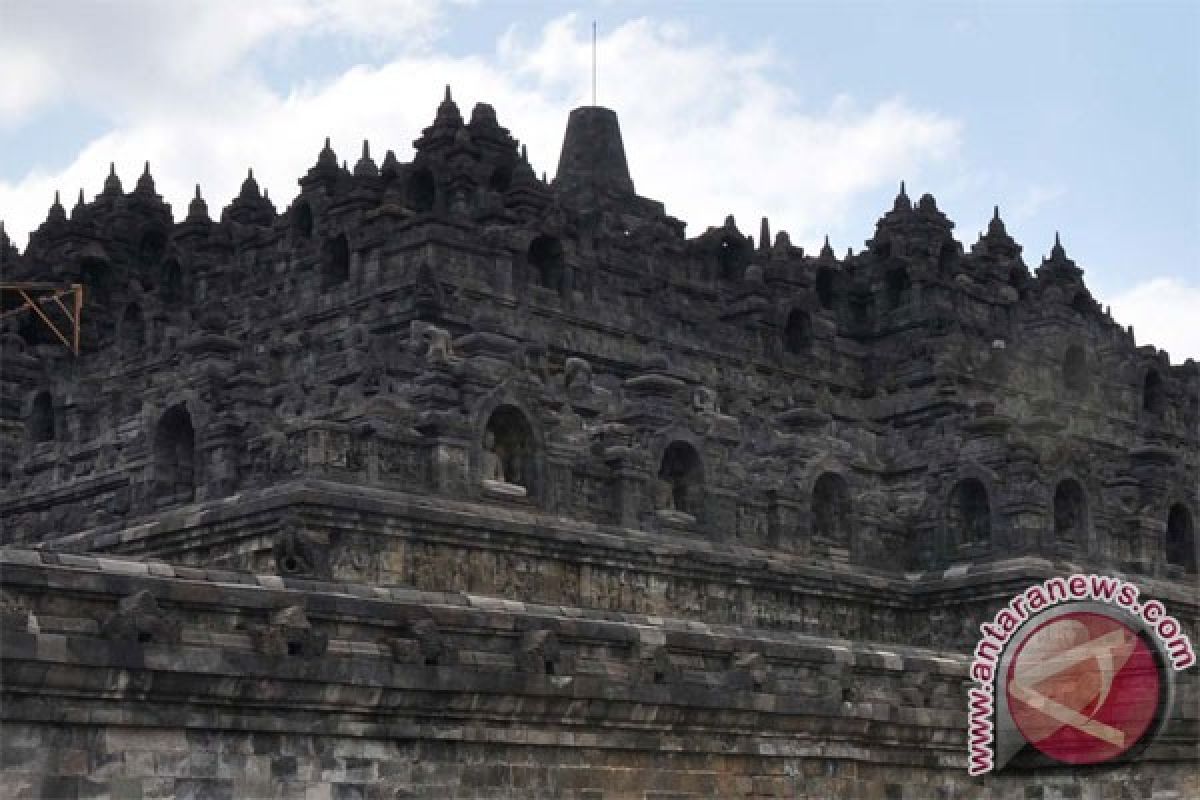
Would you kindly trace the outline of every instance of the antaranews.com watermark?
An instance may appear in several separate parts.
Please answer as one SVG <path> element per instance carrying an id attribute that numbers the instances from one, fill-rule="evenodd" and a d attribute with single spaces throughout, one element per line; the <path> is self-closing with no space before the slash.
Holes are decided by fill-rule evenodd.
<path id="1" fill-rule="evenodd" d="M 982 636 L 974 651 L 970 674 L 976 685 L 969 689 L 968 772 L 976 776 L 1004 766 L 1029 744 L 1042 755 L 1064 763 L 1097 763 L 1131 753 L 1134 747 L 1148 742 L 1169 712 L 1172 682 L 1170 672 L 1184 670 L 1196 663 L 1195 652 L 1181 625 L 1157 599 L 1141 603 L 1139 587 L 1119 578 L 1091 574 L 1052 578 L 1023 590 L 981 628 Z"/>

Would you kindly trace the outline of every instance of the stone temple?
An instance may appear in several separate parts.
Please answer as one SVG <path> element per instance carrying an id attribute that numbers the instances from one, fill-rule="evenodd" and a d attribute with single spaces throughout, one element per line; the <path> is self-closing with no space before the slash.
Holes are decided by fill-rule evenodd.
<path id="1" fill-rule="evenodd" d="M 1196 641 L 1200 366 L 1136 341 L 1094 298 L 1061 243 L 1031 271 L 998 214 L 969 249 L 928 193 L 913 202 L 902 188 L 860 253 L 804 252 L 782 232 L 743 233 L 732 218 L 691 238 L 660 202 L 636 194 L 614 112 L 589 106 L 571 112 L 554 180 L 540 179 L 491 106 L 477 104 L 466 122 L 448 92 L 408 163 L 363 151 L 350 170 L 327 143 L 281 212 L 249 175 L 233 202 L 214 215 L 199 191 L 178 223 L 146 170 L 127 193 L 114 170 L 98 196 L 67 211 L 57 200 L 23 252 L 0 238 L 5 283 L 83 284 L 82 353 L 74 356 L 32 312 L 7 316 L 1 345 L 2 676 L 0 794 L 8 798 L 640 798 L 874 798 L 879 800 L 1199 798 L 1200 689 L 1195 670 L 1178 675 L 1174 717 L 1136 763 L 967 776 L 966 690 L 978 626 L 1028 584 L 1078 570 L 1124 575 L 1164 603 Z"/>

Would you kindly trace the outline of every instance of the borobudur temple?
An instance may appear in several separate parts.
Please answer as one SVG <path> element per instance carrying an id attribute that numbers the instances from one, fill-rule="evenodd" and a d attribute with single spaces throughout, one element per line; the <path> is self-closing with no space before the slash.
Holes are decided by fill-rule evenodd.
<path id="1" fill-rule="evenodd" d="M 94 200 L 54 206 L 22 252 L 0 234 L 4 285 L 26 287 L 35 307 L 6 313 L 1 341 L 2 796 L 16 798 L 571 798 L 578 800 L 721 798 L 1196 798 L 1200 701 L 1196 670 L 1179 675 L 1174 716 L 1139 762 L 968 778 L 966 685 L 979 625 L 1030 583 L 1078 571 L 1122 575 L 1165 603 L 1196 641 L 1200 366 L 1142 344 L 1093 297 L 1061 242 L 1031 271 L 998 213 L 968 249 L 932 197 L 898 194 L 859 253 L 806 252 L 764 221 L 752 236 L 730 219 L 691 238 L 660 202 L 636 194 L 615 113 L 596 106 L 571 111 L 554 180 L 540 179 L 491 106 L 478 103 L 465 122 L 449 91 L 405 164 L 390 150 L 377 166 L 366 144 L 351 169 L 326 142 L 281 212 L 251 176 L 217 215 L 197 190 L 181 222 L 157 193 L 149 165 L 128 193 L 114 170 Z M 72 285 L 82 286 L 78 355 L 72 340 Z M 25 302 L 8 290 L 5 312 Z"/>

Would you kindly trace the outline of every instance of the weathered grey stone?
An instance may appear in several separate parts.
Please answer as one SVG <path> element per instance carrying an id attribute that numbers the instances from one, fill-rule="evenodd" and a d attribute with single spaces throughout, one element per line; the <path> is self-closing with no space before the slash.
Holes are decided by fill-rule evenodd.
<path id="1" fill-rule="evenodd" d="M 376 798 L 1023 797 L 1029 775 L 965 776 L 964 680 L 978 628 L 1021 586 L 1071 570 L 1123 573 L 1165 603 L 1195 640 L 1200 367 L 1141 346 L 1097 304 L 1059 242 L 1032 273 L 997 214 L 975 246 L 963 248 L 931 195 L 912 203 L 903 188 L 860 254 L 806 253 L 764 220 L 755 243 L 731 218 L 690 238 L 658 202 L 636 195 L 615 113 L 594 107 L 572 113 L 555 181 L 541 181 L 489 106 L 464 121 L 448 92 L 409 163 L 363 156 L 343 169 L 328 142 L 282 215 L 250 177 L 215 222 L 199 192 L 178 224 L 146 173 L 127 194 L 113 172 L 97 199 L 49 217 L 21 253 L 0 233 L 3 278 L 84 285 L 83 353 L 69 357 L 34 324 L 13 317 L 0 333 L 0 493 L 3 632 L 0 785 L 18 796 Z M 1177 715 L 1143 761 L 1094 773 L 1065 769 L 1043 784 L 1046 797 L 1088 797 L 1101 782 L 1131 797 L 1187 796 L 1196 753 L 1195 672 L 1179 675 Z"/>
<path id="2" fill-rule="evenodd" d="M 175 643 L 179 641 L 181 628 L 180 621 L 165 614 L 158 604 L 153 595 L 143 590 L 120 600 L 116 611 L 105 618 L 101 626 L 103 634 L 113 639 L 136 642 L 141 644 L 152 643 Z"/>

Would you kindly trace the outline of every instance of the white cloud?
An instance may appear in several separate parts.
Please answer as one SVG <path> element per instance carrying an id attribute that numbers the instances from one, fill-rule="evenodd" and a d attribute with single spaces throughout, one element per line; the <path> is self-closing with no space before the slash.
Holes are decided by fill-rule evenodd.
<path id="1" fill-rule="evenodd" d="M 230 101 L 229 91 L 253 77 L 246 69 L 248 56 L 316 32 L 351 37 L 365 43 L 398 42 L 410 47 L 428 43 L 435 29 L 440 5 L 418 0 L 212 0 L 197 2 L 90 2 L 43 0 L 42 2 L 5 2 L 0 40 L 0 125 L 18 125 L 46 104 L 67 100 L 121 117 L 145 114 L 198 102 Z"/>
<path id="2" fill-rule="evenodd" d="M 1170 353 L 1172 363 L 1179 364 L 1190 358 L 1200 360 L 1200 327 L 1196 323 L 1197 312 L 1200 308 L 1200 285 L 1189 284 L 1177 278 L 1157 277 L 1141 283 L 1113 297 L 1111 304 L 1113 316 L 1122 325 L 1133 325 L 1138 344 L 1151 344 Z"/>
<path id="3" fill-rule="evenodd" d="M 862 109 L 851 97 L 841 96 L 826 108 L 804 108 L 797 88 L 774 79 L 775 56 L 770 49 L 734 50 L 718 41 L 702 39 L 685 26 L 639 20 L 623 25 L 601 41 L 598 48 L 598 101 L 619 111 L 633 178 L 640 193 L 667 201 L 668 211 L 690 222 L 692 234 L 734 212 L 743 230 L 757 231 L 759 216 L 770 215 L 775 227 L 788 227 L 795 242 L 820 243 L 822 234 L 841 220 L 852 200 L 872 189 L 892 185 L 896 176 L 915 173 L 920 163 L 950 159 L 958 149 L 960 125 L 938 114 L 913 109 L 900 98 Z M 532 77 L 542 92 L 562 97 L 572 106 L 590 101 L 590 51 L 581 25 L 571 16 L 552 22 L 534 46 L 521 49 L 510 35 L 501 50 L 503 62 L 517 75 Z"/>
<path id="4" fill-rule="evenodd" d="M 181 217 L 196 182 L 201 183 L 214 215 L 235 193 L 249 165 L 281 209 L 295 196 L 297 179 L 311 166 L 326 134 L 332 136 L 339 156 L 354 164 L 363 138 L 369 138 L 377 162 L 389 147 L 403 160 L 411 155 L 410 143 L 432 118 L 444 84 L 452 84 L 465 116 L 476 99 L 491 103 L 515 136 L 528 143 L 535 169 L 553 174 L 568 110 L 590 96 L 590 29 L 571 15 L 552 22 L 528 42 L 512 30 L 499 41 L 495 53 L 464 57 L 445 56 L 432 47 L 403 50 L 377 67 L 359 66 L 323 83 L 296 84 L 285 96 L 271 90 L 255 71 L 254 49 L 285 31 L 294 40 L 334 26 L 348 36 L 383 36 L 387 41 L 416 40 L 439 24 L 430 14 L 394 28 L 371 28 L 373 3 L 289 2 L 252 3 L 257 16 L 228 27 L 215 12 L 198 20 L 172 44 L 149 42 L 135 63 L 96 72 L 89 91 L 114 90 L 114 84 L 172 50 L 179 61 L 160 82 L 167 87 L 220 85 L 220 92 L 202 87 L 181 102 L 165 88 L 135 87 L 124 96 L 112 130 L 88 143 L 67 167 L 52 174 L 31 173 L 14 182 L 0 182 L 0 217 L 18 242 L 41 221 L 57 187 L 69 209 L 79 185 L 96 194 L 113 160 L 128 190 L 149 158 L 160 190 Z M 734 213 L 744 231 L 757 233 L 759 215 L 770 215 L 774 229 L 787 228 L 797 243 L 818 244 L 822 232 L 837 227 L 855 199 L 891 187 L 896 177 L 954 157 L 961 137 L 958 122 L 914 107 L 899 97 L 867 107 L 844 95 L 823 108 L 806 107 L 797 88 L 777 79 L 771 50 L 735 50 L 679 24 L 634 20 L 612 30 L 599 41 L 599 101 L 620 113 L 631 171 L 639 193 L 665 201 L 669 212 L 688 221 L 692 235 Z M 168 15 L 158 28 L 175 31 L 176 17 Z"/>

